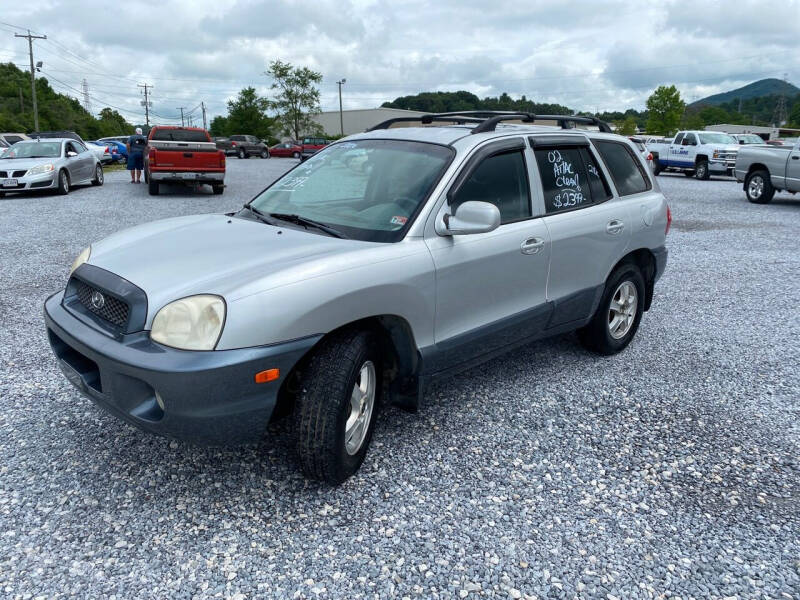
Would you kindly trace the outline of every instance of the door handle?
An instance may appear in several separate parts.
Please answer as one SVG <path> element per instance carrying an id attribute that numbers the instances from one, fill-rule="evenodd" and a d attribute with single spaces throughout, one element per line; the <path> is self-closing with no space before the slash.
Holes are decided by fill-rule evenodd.
<path id="1" fill-rule="evenodd" d="M 537 253 L 543 249 L 545 243 L 543 239 L 533 237 L 535 238 L 530 238 L 522 242 L 521 247 L 521 252 L 528 255 Z"/>
<path id="2" fill-rule="evenodd" d="M 800 160 L 800 155 L 796 155 L 791 157 L 793 158 L 791 159 L 796 160 Z"/>
<path id="3" fill-rule="evenodd" d="M 606 229 L 607 233 L 611 235 L 616 235 L 624 230 L 624 223 L 621 221 L 616 219 L 611 221 L 607 224 Z"/>

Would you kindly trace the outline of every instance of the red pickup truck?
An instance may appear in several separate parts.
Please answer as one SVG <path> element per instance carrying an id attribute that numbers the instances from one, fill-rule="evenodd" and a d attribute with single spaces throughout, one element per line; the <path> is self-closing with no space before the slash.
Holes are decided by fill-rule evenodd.
<path id="1" fill-rule="evenodd" d="M 226 165 L 225 153 L 216 146 L 205 129 L 200 128 L 165 126 L 155 126 L 150 130 L 144 163 L 145 179 L 149 186 L 149 194 L 158 195 L 160 184 L 188 184 L 195 185 L 205 183 L 210 184 L 214 194 L 222 194 L 224 190 L 224 180 Z"/>

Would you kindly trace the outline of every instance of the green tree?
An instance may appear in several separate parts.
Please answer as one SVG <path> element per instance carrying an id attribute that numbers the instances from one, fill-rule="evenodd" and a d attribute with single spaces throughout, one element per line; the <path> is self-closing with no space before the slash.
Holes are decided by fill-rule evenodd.
<path id="1" fill-rule="evenodd" d="M 106 107 L 100 111 L 98 120 L 101 131 L 100 137 L 116 136 L 129 134 L 133 131 L 133 126 L 127 122 L 123 116 L 118 112 L 110 108 Z"/>
<path id="2" fill-rule="evenodd" d="M 267 74 L 274 79 L 271 87 L 275 92 L 275 96 L 270 105 L 277 113 L 277 118 L 284 132 L 298 139 L 305 133 L 312 133 L 321 132 L 321 127 L 311 118 L 315 115 L 320 113 L 320 92 L 316 86 L 322 81 L 322 74 L 305 67 L 295 67 L 289 63 L 276 60 L 271 62 Z"/>
<path id="3" fill-rule="evenodd" d="M 637 128 L 637 124 L 636 119 L 632 116 L 627 116 L 624 120 L 615 122 L 617 126 L 616 133 L 626 136 L 631 136 L 636 134 Z"/>
<path id="4" fill-rule="evenodd" d="M 652 134 L 665 135 L 672 133 L 678 128 L 685 108 L 685 104 L 675 86 L 659 86 L 648 99 L 646 103 L 648 111 L 647 131 Z"/>
<path id="5" fill-rule="evenodd" d="M 229 131 L 228 122 L 227 118 L 223 116 L 219 115 L 213 118 L 210 123 L 209 132 L 211 136 L 218 137 L 227 136 L 231 135 Z"/>
<path id="6" fill-rule="evenodd" d="M 228 101 L 228 114 L 225 118 L 225 126 L 228 135 L 241 134 L 255 135 L 261 139 L 269 138 L 274 120 L 267 116 L 267 111 L 270 106 L 270 101 L 258 95 L 254 87 L 248 87 L 241 90 L 235 100 Z"/>
<path id="7" fill-rule="evenodd" d="M 800 96 L 795 101 L 793 106 L 789 114 L 788 122 L 790 127 L 796 128 L 800 128 Z"/>

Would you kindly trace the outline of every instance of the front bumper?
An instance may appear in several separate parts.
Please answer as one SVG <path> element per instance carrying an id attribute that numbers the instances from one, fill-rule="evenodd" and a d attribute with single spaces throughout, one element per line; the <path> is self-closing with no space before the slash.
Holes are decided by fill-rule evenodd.
<path id="1" fill-rule="evenodd" d="M 233 445 L 257 442 L 263 434 L 275 407 L 281 385 L 296 363 L 322 336 L 313 336 L 275 345 L 220 351 L 184 351 L 163 346 L 151 341 L 146 331 L 115 338 L 78 319 L 62 306 L 63 292 L 59 292 L 46 300 L 44 314 L 48 337 L 60 367 L 70 382 L 97 404 L 115 416 L 143 429 L 161 435 L 207 445 Z M 254 373 L 273 368 L 280 369 L 280 379 L 264 384 L 255 384 Z"/>
<path id="2" fill-rule="evenodd" d="M 210 183 L 215 184 L 223 183 L 225 174 L 224 172 L 190 172 L 154 171 L 150 170 L 149 179 L 155 182 L 164 183 Z"/>
<path id="3" fill-rule="evenodd" d="M 28 175 L 22 177 L 12 178 L 6 178 L 0 179 L 0 192 L 23 192 L 57 188 L 57 171 L 30 176 Z M 17 181 L 16 186 L 5 186 L 4 182 L 10 179 Z"/>
<path id="4" fill-rule="evenodd" d="M 708 161 L 709 173 L 734 176 L 735 172 L 735 160 L 712 159 Z"/>

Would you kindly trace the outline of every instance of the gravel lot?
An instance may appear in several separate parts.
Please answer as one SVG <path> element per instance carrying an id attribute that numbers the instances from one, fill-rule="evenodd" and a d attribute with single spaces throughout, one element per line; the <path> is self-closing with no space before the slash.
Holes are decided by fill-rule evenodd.
<path id="1" fill-rule="evenodd" d="M 0 206 L 0 597 L 150 598 L 572 597 L 800 598 L 800 458 L 799 446 L 800 350 L 800 199 L 782 193 L 768 206 L 750 205 L 732 179 L 702 182 L 670 174 L 658 178 L 676 216 L 669 238 L 670 261 L 634 343 L 622 354 L 605 360 L 584 352 L 572 334 L 532 345 L 427 391 L 424 407 L 416 417 L 390 408 L 381 415 L 371 449 L 359 475 L 335 490 L 305 480 L 297 473 L 285 423 L 273 427 L 260 447 L 221 450 L 190 447 L 142 433 L 101 412 L 74 390 L 57 369 L 45 338 L 41 310 L 46 296 L 64 286 L 70 261 L 90 242 L 126 226 L 170 216 L 233 210 L 290 165 L 292 159 L 230 161 L 225 195 L 174 193 L 148 197 L 146 187 L 127 184 L 127 173 L 109 173 L 103 188 L 83 188 L 62 196 L 7 197 Z"/>

